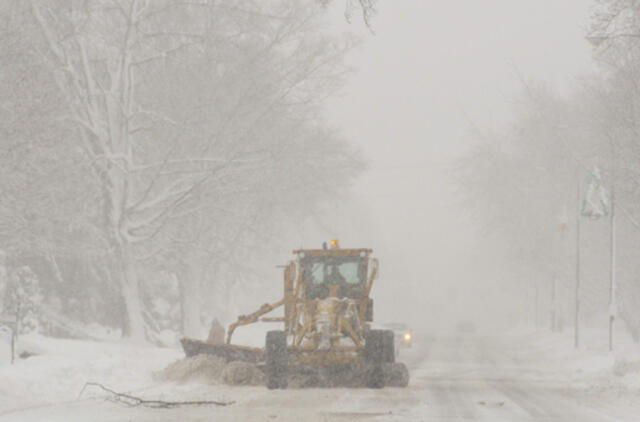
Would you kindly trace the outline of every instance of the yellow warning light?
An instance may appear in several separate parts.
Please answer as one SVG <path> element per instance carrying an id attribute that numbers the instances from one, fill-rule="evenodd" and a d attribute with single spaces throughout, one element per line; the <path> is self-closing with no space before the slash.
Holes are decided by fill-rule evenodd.
<path id="1" fill-rule="evenodd" d="M 339 241 L 338 239 L 335 239 L 331 240 L 330 244 L 332 248 L 338 248 L 339 246 Z"/>

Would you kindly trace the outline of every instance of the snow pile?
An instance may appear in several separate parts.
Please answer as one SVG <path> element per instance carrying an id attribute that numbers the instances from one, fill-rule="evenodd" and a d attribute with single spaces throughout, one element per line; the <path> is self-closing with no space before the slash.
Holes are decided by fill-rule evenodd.
<path id="1" fill-rule="evenodd" d="M 74 402 L 87 382 L 99 383 L 116 391 L 147 395 L 151 397 L 166 395 L 169 399 L 179 398 L 186 394 L 190 397 L 212 388 L 217 392 L 219 387 L 226 384 L 264 386 L 263 373 L 254 365 L 235 362 L 228 364 L 222 359 L 207 354 L 185 359 L 182 349 L 163 348 L 123 341 L 108 341 L 57 339 L 35 334 L 19 336 L 16 351 L 16 362 L 11 366 L 7 339 L 0 335 L 0 415 L 22 408 L 62 402 Z M 92 392 L 86 392 L 82 397 L 90 397 Z"/>
<path id="2" fill-rule="evenodd" d="M 592 334 L 584 328 L 581 347 L 576 351 L 573 335 L 570 331 L 563 333 L 551 333 L 540 330 L 527 333 L 530 347 L 521 351 L 518 355 L 522 361 L 545 370 L 551 370 L 557 374 L 572 375 L 576 377 L 591 376 L 597 376 L 610 373 L 614 363 L 615 357 L 603 348 L 589 346 L 595 343 L 591 338 L 584 338 Z"/>
<path id="3" fill-rule="evenodd" d="M 226 364 L 225 360 L 215 356 L 202 354 L 191 357 L 182 359 L 174 362 L 161 371 L 154 374 L 155 378 L 162 381 L 174 381 L 178 382 L 197 381 L 210 384 L 218 384 L 222 379 L 222 373 L 225 368 Z"/>
<path id="4" fill-rule="evenodd" d="M 614 374 L 619 376 L 623 376 L 640 373 L 640 360 L 629 360 L 624 357 L 620 357 L 615 360 L 613 370 Z"/>
<path id="5" fill-rule="evenodd" d="M 601 329 L 583 327 L 580 334 L 580 347 L 576 351 L 572 329 L 561 333 L 551 333 L 545 330 L 522 329 L 507 335 L 513 339 L 510 343 L 517 346 L 505 351 L 513 362 L 514 366 L 520 368 L 521 373 L 533 380 L 539 381 L 560 382 L 578 388 L 596 391 L 606 390 L 613 391 L 640 391 L 640 345 L 633 342 L 620 326 L 619 331 L 614 333 L 614 352 L 608 351 L 608 331 Z"/>
<path id="6" fill-rule="evenodd" d="M 11 360 L 10 334 L 0 329 L 0 366 L 5 364 L 9 364 Z"/>
<path id="7" fill-rule="evenodd" d="M 612 371 L 616 378 L 611 382 L 618 387 L 622 385 L 626 391 L 630 389 L 640 393 L 640 344 L 628 342 L 630 343 L 620 345 L 615 353 L 616 356 Z"/>
<path id="8" fill-rule="evenodd" d="M 13 366 L 6 361 L 0 364 L 0 413 L 7 409 L 41 404 L 75 400 L 86 382 L 98 382 L 119 391 L 130 391 L 147 388 L 158 383 L 151 376 L 153 372 L 161 368 L 182 355 L 181 350 L 160 348 L 124 342 L 104 342 L 80 340 L 54 339 L 34 334 L 19 337 L 17 348 L 18 354 L 31 354 L 27 359 L 18 358 Z"/>
<path id="9" fill-rule="evenodd" d="M 174 362 L 161 371 L 154 374 L 154 378 L 159 381 L 170 381 L 182 383 L 191 382 L 200 382 L 206 384 L 214 385 L 223 383 L 229 385 L 265 385 L 264 374 L 255 364 L 239 361 L 229 362 L 228 364 L 224 359 L 211 355 L 201 354 L 195 356 L 182 359 Z"/>
<path id="10" fill-rule="evenodd" d="M 264 373 L 253 364 L 247 362 L 235 361 L 227 364 L 222 373 L 222 378 L 225 383 L 231 385 L 265 385 L 265 378 Z"/>

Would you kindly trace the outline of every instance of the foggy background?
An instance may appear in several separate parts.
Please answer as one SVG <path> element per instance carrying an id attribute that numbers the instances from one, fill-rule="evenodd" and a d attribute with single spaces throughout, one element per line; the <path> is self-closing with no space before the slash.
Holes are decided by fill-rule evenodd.
<path id="1" fill-rule="evenodd" d="M 478 142 L 474 127 L 489 131 L 504 128 L 513 116 L 513 105 L 527 80 L 542 80 L 565 93 L 575 84 L 579 75 L 592 69 L 590 45 L 584 39 L 590 9 L 588 1 L 520 1 L 458 2 L 417 0 L 380 4 L 375 20 L 375 35 L 371 35 L 357 18 L 352 26 L 343 22 L 340 5 L 334 6 L 334 25 L 343 30 L 357 29 L 363 41 L 349 61 L 357 69 L 341 98 L 330 102 L 328 109 L 331 121 L 336 122 L 349 140 L 357 144 L 369 161 L 369 167 L 352 190 L 357 205 L 354 211 L 343 209 L 354 220 L 364 220 L 366 225 L 354 229 L 335 218 L 335 233 L 346 245 L 371 245 L 381 260 L 381 278 L 374 288 L 376 299 L 386 302 L 377 309 L 382 318 L 405 320 L 423 328 L 452 327 L 460 320 L 469 319 L 494 328 L 526 318 L 521 312 L 525 301 L 520 280 L 514 280 L 504 253 L 513 245 L 505 245 L 492 233 L 483 233 L 483 221 L 474 220 L 455 180 L 456 160 Z"/>
<path id="2" fill-rule="evenodd" d="M 226 324 L 281 295 L 281 269 L 296 248 L 316 248 L 329 239 L 339 239 L 343 247 L 371 247 L 381 262 L 381 276 L 373 290 L 377 321 L 405 321 L 427 331 L 450 329 L 469 319 L 490 332 L 521 324 L 570 326 L 573 305 L 576 181 L 584 192 L 589 172 L 601 168 L 604 186 L 618 180 L 625 213 L 635 214 L 634 126 L 621 121 L 635 118 L 635 100 L 627 95 L 633 85 L 635 62 L 625 56 L 628 45 L 616 38 L 617 21 L 599 33 L 611 9 L 633 24 L 634 14 L 619 1 L 602 2 L 603 15 L 589 1 L 379 2 L 375 16 L 363 19 L 360 2 L 322 1 L 303 5 L 293 2 L 176 5 L 170 2 L 143 3 L 138 33 L 127 32 L 127 11 L 111 4 L 54 2 L 48 17 L 19 2 L 7 0 L 1 5 L 5 42 L 0 53 L 7 58 L 2 80 L 3 179 L 0 236 L 7 293 L 23 282 L 33 286 L 34 304 L 65 330 L 84 331 L 83 323 L 94 323 L 134 337 L 164 334 L 170 344 L 180 335 L 202 336 L 214 317 Z M 584 226 L 584 322 L 606 321 L 610 232 L 606 218 Z M 621 245 L 621 296 L 637 293 L 633 249 Z M 611 178 L 617 156 L 626 157 L 624 171 Z M 624 229 L 620 240 L 633 245 L 633 233 Z M 122 77 L 121 66 L 130 67 L 130 80 Z M 623 227 L 638 226 L 630 216 Z M 196 13 L 200 6 L 218 13 Z M 178 7 L 180 19 L 167 12 Z M 356 7 L 345 16 L 345 4 Z M 624 318 L 638 322 L 634 312 Z"/>
<path id="3" fill-rule="evenodd" d="M 116 420 L 259 419 L 321 421 L 346 419 L 628 421 L 639 419 L 640 376 L 640 0 L 0 0 L 0 420 Z M 381 266 L 370 293 L 363 264 L 301 259 L 300 249 L 318 249 L 336 239 L 342 248 L 372 248 Z"/>

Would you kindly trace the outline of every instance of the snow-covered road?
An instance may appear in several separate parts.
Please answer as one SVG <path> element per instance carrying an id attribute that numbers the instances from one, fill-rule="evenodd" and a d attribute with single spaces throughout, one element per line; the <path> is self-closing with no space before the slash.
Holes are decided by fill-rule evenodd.
<path id="1" fill-rule="evenodd" d="M 149 409 L 113 403 L 95 397 L 0 412 L 0 421 L 237 421 L 340 421 L 363 420 L 398 421 L 484 421 L 497 422 L 538 421 L 599 422 L 620 421 L 629 422 L 640 421 L 640 400 L 637 393 L 591 386 L 588 376 L 576 377 L 575 371 L 563 371 L 549 358 L 522 344 L 515 344 L 513 340 L 469 335 L 465 336 L 420 339 L 417 347 L 404 353 L 403 358 L 411 368 L 412 381 L 409 388 L 376 390 L 360 389 L 317 389 L 270 391 L 260 387 L 235 387 L 164 383 L 133 391 L 136 395 L 167 400 L 228 400 L 236 402 L 228 407 L 188 407 L 172 409 Z"/>

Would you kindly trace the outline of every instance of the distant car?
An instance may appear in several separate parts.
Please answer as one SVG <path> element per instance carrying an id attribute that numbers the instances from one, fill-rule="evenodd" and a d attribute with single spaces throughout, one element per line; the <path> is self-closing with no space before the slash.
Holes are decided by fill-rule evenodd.
<path id="1" fill-rule="evenodd" d="M 394 333 L 396 354 L 397 356 L 399 352 L 399 349 L 412 347 L 414 339 L 413 332 L 407 324 L 401 323 L 386 323 L 388 324 L 383 324 L 386 329 L 391 329 Z"/>
<path id="2" fill-rule="evenodd" d="M 476 332 L 476 328 L 475 324 L 471 321 L 462 321 L 457 324 L 456 328 L 456 332 L 460 334 L 473 334 Z"/>

